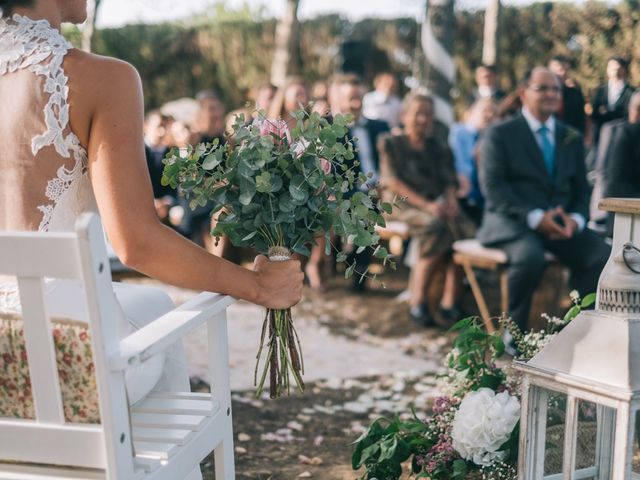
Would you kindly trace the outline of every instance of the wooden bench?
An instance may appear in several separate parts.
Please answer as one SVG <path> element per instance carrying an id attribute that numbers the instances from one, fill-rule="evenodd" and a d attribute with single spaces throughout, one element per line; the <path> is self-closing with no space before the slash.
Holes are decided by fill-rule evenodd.
<path id="1" fill-rule="evenodd" d="M 500 249 L 484 247 L 477 239 L 466 239 L 453 242 L 453 261 L 463 268 L 471 289 L 482 319 L 489 333 L 495 331 L 483 292 L 475 275 L 474 268 L 498 272 L 499 277 L 500 289 L 500 307 L 502 315 L 507 315 L 509 310 L 508 271 L 508 259 L 506 253 Z M 548 262 L 555 262 L 553 255 L 547 252 L 545 256 Z"/>
<path id="2" fill-rule="evenodd" d="M 394 255 L 399 256 L 402 254 L 404 247 L 404 242 L 410 238 L 409 233 L 409 226 L 404 222 L 391 220 L 386 222 L 386 226 L 384 227 L 376 226 L 376 231 L 380 236 L 381 239 L 387 241 L 389 244 L 389 251 Z"/>
<path id="3" fill-rule="evenodd" d="M 500 307 L 503 314 L 508 313 L 508 282 L 507 269 L 508 261 L 507 256 L 502 250 L 484 247 L 475 239 L 465 239 L 454 242 L 453 247 L 453 262 L 462 266 L 470 286 L 481 316 L 488 332 L 495 331 L 483 293 L 473 269 L 476 268 L 498 272 L 500 281 Z"/>
<path id="4" fill-rule="evenodd" d="M 109 262 L 99 221 L 95 215 L 85 214 L 78 220 L 76 232 L 39 233 L 31 232 L 0 232 L 0 275 L 17 276 L 22 303 L 22 318 L 35 415 L 33 419 L 0 416 L 0 479 L 49 480 L 55 479 L 158 480 L 185 479 L 213 449 L 215 457 L 215 479 L 221 480 L 235 479 L 228 360 L 226 308 L 235 301 L 232 297 L 203 293 L 122 339 L 118 335 L 116 322 L 118 306 L 113 292 Z M 45 278 L 67 279 L 82 282 L 84 294 L 71 300 L 83 305 L 91 333 L 90 347 L 94 364 L 101 424 L 65 422 L 51 322 L 47 312 L 44 286 Z M 129 368 L 150 359 L 201 325 L 207 325 L 208 332 L 211 393 L 171 392 L 153 392 L 130 408 L 128 404 L 124 373 Z"/>

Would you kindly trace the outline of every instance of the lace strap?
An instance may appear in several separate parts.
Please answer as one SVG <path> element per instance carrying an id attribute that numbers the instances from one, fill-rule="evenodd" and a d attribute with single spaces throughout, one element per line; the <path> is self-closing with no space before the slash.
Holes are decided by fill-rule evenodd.
<path id="1" fill-rule="evenodd" d="M 44 90 L 50 96 L 44 108 L 46 131 L 32 139 L 32 154 L 36 154 L 44 147 L 52 145 L 61 156 L 67 158 L 71 156 L 67 139 L 64 132 L 68 125 L 69 115 L 67 77 L 62 66 L 65 55 L 72 47 L 64 37 L 45 20 L 35 20 L 15 14 L 9 20 L 3 19 L 0 23 L 0 75 L 26 68 L 45 79 Z"/>
<path id="2" fill-rule="evenodd" d="M 51 203 L 37 207 L 44 214 L 38 230 L 47 231 L 52 221 L 54 213 L 64 197 L 73 194 L 86 172 L 87 160 L 86 150 L 82 147 L 77 137 L 69 127 L 68 78 L 63 67 L 64 57 L 73 46 L 45 20 L 35 20 L 15 14 L 9 19 L 0 19 L 0 76 L 20 70 L 26 69 L 43 78 L 43 91 L 48 97 L 43 113 L 46 130 L 41 133 L 36 133 L 31 142 L 31 151 L 34 156 L 45 147 L 52 146 L 62 158 L 72 158 L 75 162 L 70 169 L 64 163 L 57 171 L 56 177 L 48 181 L 45 194 Z M 74 202 L 67 201 L 67 208 Z"/>

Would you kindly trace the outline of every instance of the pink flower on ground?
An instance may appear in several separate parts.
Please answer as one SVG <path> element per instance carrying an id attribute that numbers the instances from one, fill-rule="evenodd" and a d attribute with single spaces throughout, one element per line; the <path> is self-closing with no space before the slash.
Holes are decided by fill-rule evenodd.
<path id="1" fill-rule="evenodd" d="M 433 410 L 437 414 L 446 412 L 451 409 L 452 403 L 449 397 L 441 396 L 436 398 L 434 403 Z"/>
<path id="2" fill-rule="evenodd" d="M 260 134 L 263 136 L 269 136 L 274 139 L 274 143 L 279 146 L 286 137 L 288 145 L 290 145 L 292 141 L 291 133 L 285 120 L 279 119 L 264 119 L 260 124 Z"/>

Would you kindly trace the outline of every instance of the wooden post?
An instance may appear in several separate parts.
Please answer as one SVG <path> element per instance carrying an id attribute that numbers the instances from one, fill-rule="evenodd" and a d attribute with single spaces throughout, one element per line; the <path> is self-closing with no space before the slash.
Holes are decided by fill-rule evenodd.
<path id="1" fill-rule="evenodd" d="M 454 12 L 454 0 L 427 0 L 425 17 L 421 29 L 421 48 L 424 54 L 423 68 L 419 68 L 418 74 L 421 87 L 434 98 L 435 114 L 437 119 L 448 125 L 454 121 L 454 113 L 451 101 L 450 91 L 456 80 L 456 68 L 453 59 L 453 46 L 455 21 Z"/>
<path id="2" fill-rule="evenodd" d="M 284 15 L 278 24 L 276 30 L 276 48 L 273 59 L 271 70 L 271 83 L 279 87 L 283 86 L 286 78 L 292 75 L 298 75 L 301 71 L 302 65 L 300 49 L 300 26 L 297 14 L 300 0 L 287 0 L 287 7 Z"/>
<path id="3" fill-rule="evenodd" d="M 92 48 L 92 41 L 95 30 L 97 15 L 101 0 L 87 0 L 87 18 L 85 24 L 82 37 L 82 50 L 87 52 L 91 52 Z"/>
<path id="4" fill-rule="evenodd" d="M 497 56 L 499 24 L 499 16 L 501 5 L 500 0 L 491 0 L 485 12 L 484 21 L 484 35 L 482 57 L 482 64 L 496 66 Z"/>

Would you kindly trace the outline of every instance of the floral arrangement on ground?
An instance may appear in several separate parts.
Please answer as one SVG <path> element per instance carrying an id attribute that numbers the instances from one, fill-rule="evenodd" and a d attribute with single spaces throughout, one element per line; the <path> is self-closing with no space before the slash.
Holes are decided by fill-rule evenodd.
<path id="1" fill-rule="evenodd" d="M 392 419 L 384 417 L 376 419 L 354 443 L 352 466 L 354 470 L 365 469 L 362 480 L 397 480 L 403 475 L 403 463 L 410 463 L 410 469 L 417 479 L 445 480 L 516 480 L 520 410 L 520 396 L 519 379 L 508 362 L 498 362 L 505 352 L 503 337 L 498 332 L 487 333 L 477 317 L 470 317 L 460 321 L 451 329 L 459 333 L 445 361 L 447 371 L 443 376 L 443 395 L 434 400 L 431 417 L 424 419 L 418 418 L 415 412 L 410 420 L 404 421 L 398 416 Z M 595 301 L 595 293 L 581 298 L 575 290 L 571 294 L 572 306 L 563 318 L 544 316 L 547 322 L 546 328 L 539 331 L 522 332 L 510 319 L 500 319 L 501 326 L 509 331 L 521 359 L 529 359 L 539 351 L 583 309 L 591 306 Z"/>

